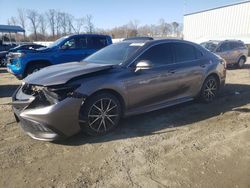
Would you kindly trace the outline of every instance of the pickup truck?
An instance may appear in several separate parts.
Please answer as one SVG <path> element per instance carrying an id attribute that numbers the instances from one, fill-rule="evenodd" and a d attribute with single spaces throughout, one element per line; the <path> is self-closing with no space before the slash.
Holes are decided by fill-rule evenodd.
<path id="1" fill-rule="evenodd" d="M 70 62 L 80 61 L 90 55 L 94 53 L 100 49 L 108 45 L 112 44 L 112 40 L 110 36 L 106 35 L 88 34 L 81 34 L 77 35 L 72 35 L 63 37 L 57 40 L 46 48 L 41 48 L 34 50 L 20 50 L 17 52 L 10 54 L 8 58 L 7 68 L 8 72 L 14 74 L 18 79 L 22 79 L 31 74 L 45 67 L 58 64 Z"/>

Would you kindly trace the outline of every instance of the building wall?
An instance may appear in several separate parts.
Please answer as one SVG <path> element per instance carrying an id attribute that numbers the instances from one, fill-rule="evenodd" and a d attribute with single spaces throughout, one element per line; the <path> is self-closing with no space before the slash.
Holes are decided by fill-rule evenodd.
<path id="1" fill-rule="evenodd" d="M 250 1 L 241 3 L 230 6 L 228 6 L 201 12 L 187 15 L 184 16 L 184 29 L 183 33 L 184 35 L 184 39 L 189 40 L 195 42 L 202 42 L 208 40 L 215 40 L 234 39 L 243 40 L 245 43 L 250 44 Z"/>

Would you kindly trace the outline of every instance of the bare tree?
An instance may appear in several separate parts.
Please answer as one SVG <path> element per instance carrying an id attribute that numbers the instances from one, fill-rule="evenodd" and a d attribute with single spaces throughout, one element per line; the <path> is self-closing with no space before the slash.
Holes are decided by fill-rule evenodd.
<path id="1" fill-rule="evenodd" d="M 65 35 L 69 33 L 71 33 L 71 31 L 73 16 L 67 13 L 63 12 L 59 13 L 60 18 L 59 22 L 60 20 L 60 24 L 59 24 L 62 31 L 62 34 Z"/>
<path id="2" fill-rule="evenodd" d="M 44 15 L 41 14 L 39 17 L 39 24 L 40 22 L 39 26 L 40 32 L 44 37 L 44 41 L 45 40 L 46 34 L 47 21 L 46 20 L 44 16 Z"/>
<path id="3" fill-rule="evenodd" d="M 176 22 L 172 22 L 171 26 L 172 24 L 174 34 L 177 35 L 177 31 L 179 30 L 177 30 L 179 26 L 180 25 Z"/>
<path id="4" fill-rule="evenodd" d="M 27 10 L 27 17 L 30 21 L 32 30 L 35 36 L 35 40 L 37 40 L 37 32 L 39 24 L 39 14 L 34 10 Z"/>
<path id="5" fill-rule="evenodd" d="M 56 20 L 55 22 L 56 16 L 56 10 L 52 9 L 50 9 L 46 14 L 48 21 L 51 32 L 53 39 L 55 38 L 55 26 Z"/>
<path id="6" fill-rule="evenodd" d="M 25 31 L 26 29 L 26 20 L 27 18 L 25 13 L 25 9 L 18 9 L 18 22 L 22 27 Z M 26 37 L 26 33 L 24 31 L 24 39 Z"/>
<path id="7" fill-rule="evenodd" d="M 88 16 L 87 14 L 85 19 L 86 23 L 86 26 L 85 26 L 87 34 L 88 33 L 93 33 L 94 31 L 93 16 L 88 14 Z"/>
<path id="8" fill-rule="evenodd" d="M 17 18 L 12 16 L 9 20 L 8 18 L 8 25 L 17 25 L 18 21 Z"/>
<path id="9" fill-rule="evenodd" d="M 169 33 L 171 33 L 171 25 L 166 22 L 165 21 L 162 17 L 159 21 L 160 36 L 161 34 L 162 38 L 164 36 L 168 36 Z"/>
<path id="10" fill-rule="evenodd" d="M 82 18 L 77 19 L 76 18 L 74 22 L 75 22 L 73 26 L 72 24 L 72 27 L 75 33 L 79 33 L 77 34 L 81 33 L 83 27 L 85 23 L 85 19 L 83 16 Z"/>

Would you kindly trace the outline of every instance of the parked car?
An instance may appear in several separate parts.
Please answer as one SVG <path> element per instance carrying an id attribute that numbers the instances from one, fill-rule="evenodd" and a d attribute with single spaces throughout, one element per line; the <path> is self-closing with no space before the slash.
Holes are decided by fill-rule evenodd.
<path id="1" fill-rule="evenodd" d="M 34 50 L 40 48 L 44 48 L 45 46 L 37 44 L 20 44 L 22 45 L 18 45 L 13 48 L 11 48 L 7 51 L 4 51 L 0 52 L 0 65 L 2 66 L 6 66 L 7 64 L 8 59 L 7 61 L 8 56 L 10 58 L 12 57 L 12 53 L 14 52 L 18 52 L 20 50 L 26 50 L 26 51 L 30 50 Z"/>
<path id="2" fill-rule="evenodd" d="M 247 60 L 248 54 L 248 49 L 246 45 L 241 41 L 237 40 L 226 40 L 224 41 L 210 41 L 202 43 L 201 44 L 201 45 L 210 51 L 215 53 L 225 59 L 227 63 L 227 65 L 235 65 L 239 68 L 242 68 Z"/>
<path id="3" fill-rule="evenodd" d="M 47 67 L 25 78 L 23 83 L 13 96 L 13 108 L 16 119 L 21 122 L 21 126 L 27 134 L 36 139 L 49 141 L 74 135 L 82 129 L 91 135 L 101 135 L 113 130 L 119 124 L 120 118 L 128 116 L 152 111 L 192 100 L 198 97 L 205 102 L 210 102 L 214 100 L 222 86 L 225 84 L 226 72 L 224 60 L 196 44 L 186 41 L 185 40 L 167 40 L 135 41 L 129 41 L 117 43 L 109 46 L 93 54 L 81 62 L 75 62 Z"/>
<path id="4" fill-rule="evenodd" d="M 25 50 L 20 50 L 16 53 L 12 53 L 12 57 L 8 61 L 7 67 L 9 72 L 15 75 L 17 78 L 22 79 L 26 77 L 26 76 L 47 66 L 76 61 L 80 61 L 86 57 L 92 54 L 102 48 L 112 43 L 111 37 L 106 35 L 82 34 L 80 35 L 74 35 L 63 37 L 59 39 L 52 44 L 46 48 L 29 51 Z"/>

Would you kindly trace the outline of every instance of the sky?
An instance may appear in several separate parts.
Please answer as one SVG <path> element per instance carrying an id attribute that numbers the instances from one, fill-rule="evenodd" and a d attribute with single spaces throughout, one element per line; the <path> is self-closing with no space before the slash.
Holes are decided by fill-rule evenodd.
<path id="1" fill-rule="evenodd" d="M 0 24 L 7 24 L 7 19 L 13 16 L 17 16 L 17 8 L 33 9 L 41 13 L 45 12 L 49 9 L 54 9 L 63 11 L 71 14 L 77 18 L 90 14 L 93 16 L 93 20 L 95 27 L 107 29 L 126 24 L 131 20 L 139 20 L 139 25 L 152 24 L 157 24 L 160 18 L 164 18 L 168 22 L 176 21 L 182 23 L 184 14 L 195 12 L 208 9 L 235 3 L 243 2 L 239 0 L 0 0 Z"/>

